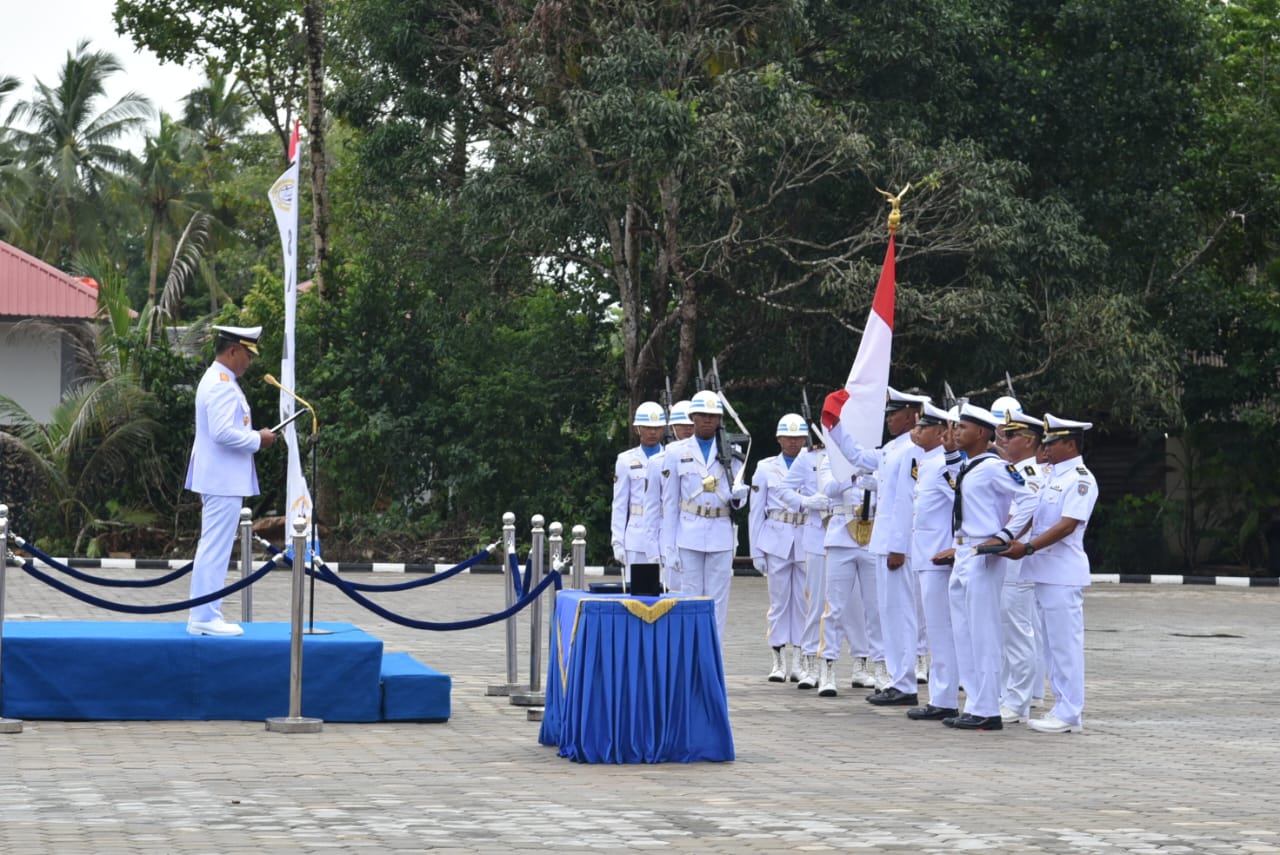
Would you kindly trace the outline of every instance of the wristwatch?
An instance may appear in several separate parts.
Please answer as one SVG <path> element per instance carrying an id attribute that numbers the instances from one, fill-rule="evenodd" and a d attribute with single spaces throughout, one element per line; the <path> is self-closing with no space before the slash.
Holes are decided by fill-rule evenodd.
<path id="1" fill-rule="evenodd" d="M 1038 550 L 1028 541 L 1024 546 L 1024 555 L 1032 555 Z"/>

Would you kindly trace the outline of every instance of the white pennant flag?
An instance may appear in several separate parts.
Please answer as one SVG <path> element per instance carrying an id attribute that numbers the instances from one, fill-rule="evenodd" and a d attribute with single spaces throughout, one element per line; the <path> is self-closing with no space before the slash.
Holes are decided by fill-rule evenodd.
<path id="1" fill-rule="evenodd" d="M 289 166 L 270 188 L 269 195 L 280 235 L 284 264 L 284 302 L 285 318 L 280 383 L 284 389 L 296 390 L 296 353 L 295 346 L 297 279 L 297 232 L 300 185 L 299 123 L 295 124 L 289 147 Z M 286 494 L 286 532 L 291 533 L 292 521 L 301 514 L 307 522 L 307 539 L 313 554 L 319 556 L 319 540 L 313 524 L 313 503 L 302 469 L 295 421 L 288 424 L 283 431 L 288 450 Z M 282 421 L 292 416 L 299 404 L 282 389 L 280 396 L 280 417 Z"/>

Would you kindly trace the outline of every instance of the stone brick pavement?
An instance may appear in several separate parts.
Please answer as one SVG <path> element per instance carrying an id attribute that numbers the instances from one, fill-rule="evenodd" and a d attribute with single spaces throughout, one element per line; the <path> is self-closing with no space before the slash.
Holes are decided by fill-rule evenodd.
<path id="1" fill-rule="evenodd" d="M 725 651 L 737 761 L 725 764 L 606 767 L 570 763 L 536 742 L 538 724 L 502 698 L 485 697 L 485 686 L 505 679 L 501 625 L 446 635 L 402 629 L 363 611 L 326 585 L 318 587 L 317 619 L 350 621 L 454 677 L 453 719 L 445 724 L 326 724 L 320 734 L 276 734 L 255 722 L 27 722 L 22 733 L 0 736 L 0 848 L 4 853 L 433 851 L 483 853 L 649 850 L 704 853 L 861 851 L 1059 853 L 1280 853 L 1280 728 L 1272 718 L 1280 641 L 1280 590 L 1100 584 L 1086 598 L 1088 690 L 1085 734 L 1041 735 L 1018 726 L 1000 733 L 960 733 L 865 704 L 862 689 L 826 699 L 766 681 L 765 580 L 741 576 L 734 581 Z M 503 597 L 499 576 L 465 575 L 441 585 L 380 597 L 383 604 L 420 619 L 448 620 L 496 611 Z M 136 619 L 97 612 L 12 570 L 7 590 L 10 619 Z M 278 572 L 255 587 L 255 618 L 287 621 L 288 573 Z M 104 596 L 129 602 L 160 602 L 184 597 L 181 587 L 111 590 Z M 526 674 L 528 625 L 521 621 L 520 671 Z M 155 571 L 109 571 L 134 578 L 158 575 Z"/>

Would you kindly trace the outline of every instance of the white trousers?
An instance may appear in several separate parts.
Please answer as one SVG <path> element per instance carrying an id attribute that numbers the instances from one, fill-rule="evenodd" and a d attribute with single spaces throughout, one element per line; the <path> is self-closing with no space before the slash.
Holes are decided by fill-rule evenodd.
<path id="1" fill-rule="evenodd" d="M 190 599 L 206 595 L 224 587 L 239 524 L 243 497 L 202 494 L 201 532 L 194 558 L 190 587 Z M 190 608 L 189 621 L 206 622 L 222 618 L 221 599 Z"/>
<path id="2" fill-rule="evenodd" d="M 959 679 L 966 692 L 965 713 L 989 718 L 999 714 L 1000 680 L 1002 659 L 1001 622 L 1001 594 L 1005 570 L 1003 559 L 975 554 L 972 546 L 957 546 L 949 587 L 952 625 L 956 649 Z"/>
<path id="3" fill-rule="evenodd" d="M 806 552 L 806 613 L 801 638 L 801 651 L 803 655 L 812 656 L 817 654 L 821 645 L 823 616 L 826 605 L 826 566 L 828 559 L 826 554 Z"/>
<path id="4" fill-rule="evenodd" d="M 772 648 L 788 644 L 797 645 L 801 644 L 807 612 L 806 591 L 806 569 L 804 565 L 790 557 L 786 558 L 765 554 L 765 569 L 769 600 L 769 607 L 767 615 L 768 642 Z"/>
<path id="5" fill-rule="evenodd" d="M 1050 714 L 1069 724 L 1080 724 L 1084 702 L 1084 641 L 1083 588 L 1076 586 L 1035 583 L 1035 598 L 1043 617 L 1046 630 L 1046 644 L 1049 654 L 1050 679 L 1056 702 Z"/>
<path id="6" fill-rule="evenodd" d="M 847 643 L 852 657 L 870 657 L 873 661 L 883 657 L 880 633 L 879 611 L 875 601 L 875 557 L 863 548 L 829 547 L 827 555 L 826 582 L 826 612 L 823 616 L 821 654 L 827 660 L 837 660 L 840 656 L 843 644 Z"/>
<path id="7" fill-rule="evenodd" d="M 1038 615 L 1035 597 L 1035 583 L 1012 580 L 1002 584 L 1002 638 L 1003 644 L 1001 705 L 1017 712 L 1024 717 L 1029 715 L 1034 686 L 1038 671 L 1037 638 Z"/>
<path id="8" fill-rule="evenodd" d="M 954 709 L 958 708 L 958 682 L 957 659 L 951 616 L 949 587 L 951 571 L 950 567 L 931 566 L 917 572 L 922 603 L 926 616 L 927 633 L 931 658 L 929 674 L 929 702 L 935 706 Z"/>
<path id="9" fill-rule="evenodd" d="M 882 639 L 886 666 L 891 680 L 891 686 L 905 693 L 914 694 L 917 690 L 915 667 L 919 635 L 918 612 L 917 573 L 909 566 L 909 560 L 896 570 L 889 570 L 886 555 L 876 555 L 876 579 Z"/>
<path id="10" fill-rule="evenodd" d="M 679 552 L 683 585 L 682 592 L 692 596 L 708 596 L 714 600 L 719 638 L 723 639 L 727 621 L 727 611 L 732 573 L 733 551 L 705 552 L 680 548 Z"/>

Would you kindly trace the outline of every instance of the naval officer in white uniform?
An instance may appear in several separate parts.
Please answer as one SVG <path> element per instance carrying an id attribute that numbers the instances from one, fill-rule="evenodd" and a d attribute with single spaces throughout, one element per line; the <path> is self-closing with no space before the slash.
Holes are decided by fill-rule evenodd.
<path id="1" fill-rule="evenodd" d="M 654 402 L 643 402 L 637 408 L 632 423 L 640 439 L 640 445 L 628 449 L 616 456 L 614 477 L 611 519 L 611 543 L 615 559 L 622 565 L 624 581 L 629 585 L 631 577 L 631 564 L 651 561 L 658 551 L 658 543 L 651 538 L 655 533 L 646 516 L 646 493 L 652 461 L 661 459 L 663 448 L 661 441 L 666 423 L 666 414 L 661 405 Z"/>
<path id="2" fill-rule="evenodd" d="M 202 496 L 201 534 L 195 555 L 190 590 L 192 600 L 223 588 L 244 498 L 259 493 L 253 454 L 274 444 L 276 437 L 269 428 L 253 429 L 249 404 L 237 382 L 257 355 L 262 327 L 215 326 L 215 359 L 200 380 L 195 399 L 195 435 L 185 486 Z M 191 608 L 187 630 L 192 635 L 239 636 L 243 631 L 239 625 L 223 620 L 220 599 Z"/>

